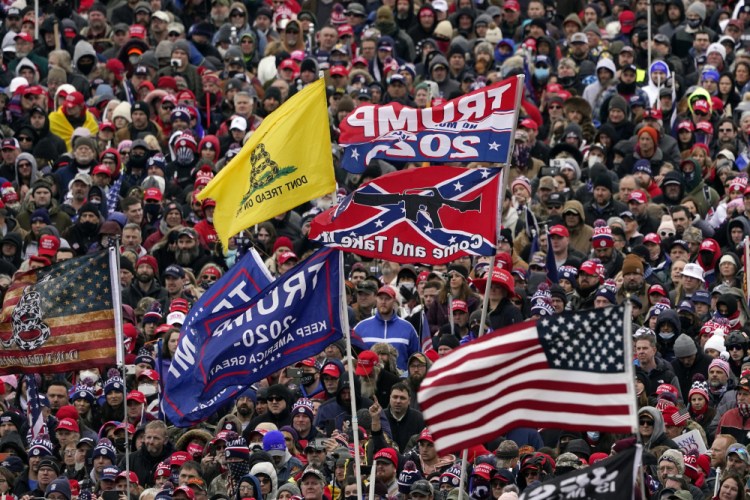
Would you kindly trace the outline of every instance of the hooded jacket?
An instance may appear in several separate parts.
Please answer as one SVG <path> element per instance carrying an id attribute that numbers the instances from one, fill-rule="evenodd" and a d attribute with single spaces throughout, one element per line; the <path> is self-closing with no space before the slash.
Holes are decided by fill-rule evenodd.
<path id="1" fill-rule="evenodd" d="M 602 84 L 598 78 L 584 89 L 583 96 L 584 99 L 589 102 L 593 110 L 592 116 L 599 116 L 601 106 L 604 100 L 604 93 L 613 83 L 615 81 L 616 69 L 614 62 L 611 58 L 600 58 L 596 66 L 596 75 L 598 75 L 599 69 L 603 68 L 608 70 L 612 73 L 612 77 L 609 83 L 606 87 Z"/>
<path id="2" fill-rule="evenodd" d="M 256 496 L 255 495 L 255 500 L 264 500 L 262 492 L 260 483 L 257 477 L 251 473 L 242 477 L 239 483 L 245 482 L 249 482 L 253 484 Z M 236 500 L 242 500 L 243 496 L 239 493 L 239 486 L 237 486 Z M 273 490 L 275 493 L 276 489 L 275 484 Z"/>
<path id="3" fill-rule="evenodd" d="M 566 226 L 570 234 L 569 241 L 570 247 L 587 256 L 591 249 L 591 239 L 594 233 L 593 228 L 585 223 L 585 214 L 583 206 L 578 200 L 569 200 L 564 205 L 562 213 L 573 211 L 579 215 L 580 221 L 578 225 L 570 227 Z"/>
<path id="4" fill-rule="evenodd" d="M 255 478 L 258 483 L 257 474 L 259 473 L 267 475 L 271 480 L 272 488 L 270 494 L 265 495 L 264 500 L 276 500 L 279 479 L 278 479 L 276 471 L 273 465 L 268 462 L 260 462 L 253 466 L 250 471 L 251 476 Z"/>
<path id="5" fill-rule="evenodd" d="M 17 191 L 20 188 L 19 183 L 18 164 L 21 160 L 25 160 L 30 162 L 32 168 L 29 180 L 24 183 L 30 187 L 38 179 L 39 175 L 38 169 L 37 162 L 33 155 L 29 153 L 25 152 L 18 155 L 15 165 L 15 182 L 12 184 Z"/>
<path id="6" fill-rule="evenodd" d="M 662 85 L 671 78 L 671 72 L 667 63 L 662 60 L 656 60 L 650 65 L 648 72 L 648 84 L 643 88 L 649 99 L 649 107 L 655 108 L 659 97 L 660 87 L 653 82 L 652 73 L 656 70 L 665 70 L 666 75 L 665 80 Z"/>
<path id="7" fill-rule="evenodd" d="M 662 188 L 662 195 L 658 196 L 652 200 L 652 203 L 657 204 L 664 204 L 671 208 L 680 204 L 685 195 L 686 186 L 684 177 L 679 171 L 670 171 L 665 175 L 661 184 Z M 665 184 L 671 180 L 677 180 L 680 184 L 680 190 L 677 197 L 673 198 L 669 198 L 664 188 Z"/>
<path id="8" fill-rule="evenodd" d="M 662 358 L 670 362 L 675 359 L 674 348 L 674 344 L 681 331 L 680 319 L 674 309 L 669 309 L 662 312 L 658 317 L 655 329 L 657 341 L 657 347 Z M 669 323 L 672 327 L 672 337 L 666 338 L 659 333 L 661 326 Z"/>
<path id="9" fill-rule="evenodd" d="M 654 407 L 650 406 L 644 406 L 639 411 L 639 416 L 645 413 L 649 415 L 653 419 L 654 423 L 653 432 L 647 441 L 643 441 L 641 436 L 641 440 L 645 450 L 650 450 L 658 446 L 664 445 L 676 449 L 678 448 L 674 442 L 666 436 L 664 421 L 661 412 Z"/>

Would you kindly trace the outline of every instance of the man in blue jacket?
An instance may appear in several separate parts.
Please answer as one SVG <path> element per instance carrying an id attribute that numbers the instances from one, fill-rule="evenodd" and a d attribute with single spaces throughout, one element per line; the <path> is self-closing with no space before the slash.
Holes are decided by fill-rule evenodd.
<path id="1" fill-rule="evenodd" d="M 376 314 L 372 317 L 363 320 L 356 325 L 354 330 L 369 350 L 375 343 L 384 342 L 393 346 L 398 351 L 397 367 L 404 375 L 407 371 L 409 358 L 413 354 L 420 351 L 420 345 L 419 338 L 413 326 L 407 321 L 398 317 L 396 313 L 397 309 L 396 292 L 392 287 L 385 285 L 378 290 L 376 298 Z"/>

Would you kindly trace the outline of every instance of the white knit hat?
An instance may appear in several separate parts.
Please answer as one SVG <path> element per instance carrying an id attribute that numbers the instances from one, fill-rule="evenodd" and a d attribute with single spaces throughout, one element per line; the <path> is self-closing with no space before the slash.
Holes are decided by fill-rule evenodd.
<path id="1" fill-rule="evenodd" d="M 720 335 L 712 335 L 704 345 L 704 352 L 710 349 L 716 350 L 720 353 L 725 351 L 724 339 L 724 335 L 718 334 Z"/>

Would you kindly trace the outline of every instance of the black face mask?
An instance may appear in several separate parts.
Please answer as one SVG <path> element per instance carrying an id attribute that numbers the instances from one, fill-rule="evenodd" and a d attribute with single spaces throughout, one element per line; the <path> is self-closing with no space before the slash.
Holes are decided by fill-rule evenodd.
<path id="1" fill-rule="evenodd" d="M 115 438 L 113 444 L 116 450 L 123 452 L 125 451 L 125 446 L 126 442 L 124 437 L 120 438 Z"/>
<path id="2" fill-rule="evenodd" d="M 575 76 L 567 76 L 565 77 L 558 77 L 558 83 L 559 83 L 564 87 L 569 87 L 575 84 Z"/>
<path id="3" fill-rule="evenodd" d="M 634 94 L 636 90 L 636 84 L 635 82 L 631 83 L 627 83 L 621 82 L 618 85 L 618 90 L 623 93 L 628 94 Z"/>
<path id="4" fill-rule="evenodd" d="M 701 26 L 702 22 L 702 20 L 700 19 L 696 19 L 690 20 L 690 18 L 687 22 L 688 26 L 693 29 L 696 29 Z"/>
<path id="5" fill-rule="evenodd" d="M 157 217 L 160 213 L 161 208 L 159 204 L 150 203 L 146 203 L 143 208 L 145 213 L 153 217 Z"/>
<path id="6" fill-rule="evenodd" d="M 128 168 L 138 168 L 142 169 L 145 168 L 148 158 L 146 155 L 131 155 L 128 164 Z"/>
<path id="7" fill-rule="evenodd" d="M 80 225 L 83 233 L 88 235 L 95 234 L 97 230 L 98 226 L 96 223 L 90 222 L 82 222 Z"/>
<path id="8" fill-rule="evenodd" d="M 314 374 L 305 374 L 300 378 L 300 382 L 302 386 L 307 386 L 311 385 L 314 381 Z"/>
<path id="9" fill-rule="evenodd" d="M 96 62 L 95 61 L 91 62 L 83 62 L 79 60 L 78 64 L 76 66 L 79 71 L 81 71 L 82 74 L 87 75 L 93 70 L 96 64 Z"/>

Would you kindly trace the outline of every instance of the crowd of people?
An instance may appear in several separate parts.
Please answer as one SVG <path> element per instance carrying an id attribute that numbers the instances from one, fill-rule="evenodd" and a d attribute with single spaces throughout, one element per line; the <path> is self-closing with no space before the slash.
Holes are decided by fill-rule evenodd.
<path id="1" fill-rule="evenodd" d="M 71 373 L 34 375 L 46 428 L 35 434 L 30 424 L 29 377 L 11 373 L 0 378 L 0 495 L 18 500 L 115 500 L 126 494 L 145 500 L 358 500 L 358 488 L 379 498 L 507 500 L 566 473 L 581 470 L 641 442 L 644 450 L 636 494 L 651 499 L 750 499 L 750 316 L 745 285 L 745 240 L 750 234 L 750 187 L 745 169 L 750 161 L 750 5 L 741 0 L 593 0 L 350 0 L 210 0 L 40 1 L 38 6 L 18 0 L 1 7 L 0 134 L 0 293 L 5 294 L 17 274 L 102 250 L 119 240 L 127 375 L 100 366 Z M 164 380 L 190 306 L 252 248 L 261 254 L 272 276 L 285 274 L 319 246 L 307 238 L 312 219 L 367 181 L 397 170 L 430 167 L 425 163 L 372 160 L 361 175 L 341 169 L 340 126 L 347 115 L 360 106 L 395 103 L 420 108 L 434 106 L 521 73 L 525 78 L 495 258 L 464 256 L 444 265 L 405 264 L 346 255 L 348 321 L 363 344 L 355 353 L 353 386 L 349 381 L 344 341 L 253 385 L 203 423 L 182 430 L 163 418 L 159 406 Z M 489 331 L 566 311 L 606 307 L 631 302 L 639 433 L 633 436 L 520 427 L 469 451 L 466 465 L 457 454 L 439 453 L 418 406 L 417 390 L 434 361 Z M 324 78 L 338 190 L 241 232 L 223 249 L 213 226 L 216 200 L 196 201 L 196 196 L 236 155 L 265 118 L 309 83 Z M 488 295 L 487 321 L 481 325 L 484 294 Z M 703 446 L 684 446 L 687 433 Z M 461 468 L 468 470 L 464 491 L 460 491 Z M 355 472 L 355 453 L 362 457 L 360 475 Z"/>

